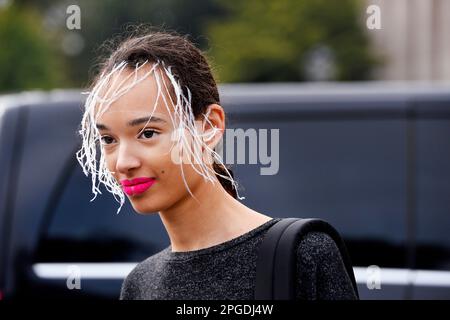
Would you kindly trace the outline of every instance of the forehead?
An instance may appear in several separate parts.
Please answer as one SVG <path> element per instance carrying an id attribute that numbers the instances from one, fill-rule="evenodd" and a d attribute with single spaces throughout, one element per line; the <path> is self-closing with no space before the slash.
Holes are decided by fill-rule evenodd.
<path id="1" fill-rule="evenodd" d="M 169 112 L 173 112 L 174 107 L 172 101 L 172 86 L 164 71 L 157 67 L 152 71 L 153 64 L 147 64 L 138 69 L 126 68 L 121 71 L 116 71 L 100 89 L 98 95 L 101 100 L 106 100 L 111 99 L 110 102 L 100 103 L 100 101 L 95 104 L 94 113 L 96 116 L 100 109 L 103 113 L 98 117 L 101 119 L 113 114 L 119 113 L 125 116 L 139 113 L 149 115 L 153 113 L 165 116 L 170 119 Z M 158 86 L 157 76 L 159 81 Z"/>

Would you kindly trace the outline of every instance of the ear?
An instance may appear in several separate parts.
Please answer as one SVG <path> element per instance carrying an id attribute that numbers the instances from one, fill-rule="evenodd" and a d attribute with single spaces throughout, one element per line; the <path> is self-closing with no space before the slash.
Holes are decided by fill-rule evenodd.
<path id="1" fill-rule="evenodd" d="M 202 123 L 203 139 L 204 143 L 208 145 L 212 150 L 219 143 L 223 135 L 225 128 L 225 113 L 223 109 L 220 105 L 216 104 L 210 104 L 207 108 L 205 115 L 202 119 Z"/>

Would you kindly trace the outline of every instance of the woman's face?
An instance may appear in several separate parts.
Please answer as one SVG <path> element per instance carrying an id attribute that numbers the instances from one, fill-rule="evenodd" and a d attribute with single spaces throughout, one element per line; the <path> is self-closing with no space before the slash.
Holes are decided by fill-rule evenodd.
<path id="1" fill-rule="evenodd" d="M 113 102 L 105 112 L 95 121 L 100 134 L 102 149 L 108 169 L 120 184 L 125 179 L 129 180 L 141 177 L 154 178 L 155 182 L 145 191 L 141 193 L 134 193 L 132 188 L 123 189 L 137 213 L 150 213 L 168 209 L 184 198 L 190 195 L 184 183 L 180 166 L 183 166 L 184 176 L 191 192 L 195 194 L 196 186 L 204 182 L 204 178 L 194 171 L 191 164 L 186 163 L 180 164 L 173 160 L 172 154 L 178 154 L 179 146 L 175 143 L 171 152 L 171 147 L 174 142 L 172 137 L 174 126 L 170 117 L 174 118 L 173 108 L 169 96 L 162 91 L 161 93 L 165 95 L 169 111 L 160 95 L 155 108 L 155 101 L 158 96 L 158 88 L 153 73 L 142 81 L 134 86 L 126 93 Z M 122 71 L 115 83 L 120 83 L 131 71 Z M 146 119 L 153 113 L 154 120 L 147 123 Z M 202 130 L 201 121 L 196 121 L 197 129 Z M 138 71 L 148 72 L 149 66 Z M 169 88 L 169 81 L 165 79 L 166 84 Z M 115 90 L 114 83 L 111 92 Z M 132 81 L 128 80 L 125 85 Z"/>

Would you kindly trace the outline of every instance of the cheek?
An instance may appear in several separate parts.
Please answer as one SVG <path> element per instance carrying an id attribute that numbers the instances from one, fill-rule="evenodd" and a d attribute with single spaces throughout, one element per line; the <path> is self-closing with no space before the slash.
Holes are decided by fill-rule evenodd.
<path id="1" fill-rule="evenodd" d="M 156 174 L 163 180 L 172 180 L 177 178 L 177 176 L 180 176 L 181 171 L 180 167 L 177 163 L 173 162 L 169 153 L 156 157 L 151 157 L 148 163 L 153 169 Z"/>
<path id="2" fill-rule="evenodd" d="M 197 167 L 195 169 L 192 164 L 189 164 L 188 154 L 187 150 L 183 152 L 185 159 L 180 159 L 180 148 L 178 144 L 174 144 L 172 150 L 170 150 L 171 142 L 167 141 L 167 145 L 170 146 L 164 150 L 165 154 L 164 159 L 164 168 L 159 167 L 160 170 L 158 171 L 161 177 L 165 179 L 170 185 L 171 183 L 171 188 L 182 189 L 187 191 L 183 179 L 183 175 L 186 182 L 191 188 L 199 183 L 204 179 L 197 171 L 201 172 L 204 170 L 200 168 L 199 169 L 199 165 L 193 165 Z M 194 157 L 190 160 L 195 163 Z M 184 164 L 180 164 L 181 160 L 183 160 Z M 200 159 L 202 156 L 200 153 L 199 155 Z M 164 173 L 161 171 L 164 170 Z"/>
<path id="3" fill-rule="evenodd" d="M 187 192 L 183 179 L 183 175 L 186 182 L 190 187 L 198 183 L 199 179 L 203 179 L 194 169 L 191 164 L 180 164 L 172 159 L 171 155 L 168 154 L 158 159 L 154 159 L 152 166 L 153 170 L 157 173 L 162 182 L 169 188 L 173 190 L 182 190 Z"/>
<path id="4" fill-rule="evenodd" d="M 109 154 L 107 153 L 102 153 L 105 159 L 106 167 L 114 176 L 115 166 L 115 158 Z"/>

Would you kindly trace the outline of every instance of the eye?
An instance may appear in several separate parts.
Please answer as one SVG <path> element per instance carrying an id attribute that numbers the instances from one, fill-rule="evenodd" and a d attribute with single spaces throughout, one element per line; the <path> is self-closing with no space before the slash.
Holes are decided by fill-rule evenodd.
<path id="1" fill-rule="evenodd" d="M 103 145 L 109 145 L 109 144 L 113 142 L 109 140 L 113 140 L 114 139 L 108 136 L 102 136 L 101 139 L 100 139 Z"/>
<path id="2" fill-rule="evenodd" d="M 154 130 L 148 129 L 146 130 L 144 130 L 141 134 L 140 136 L 144 135 L 147 138 L 152 138 L 154 134 L 158 134 L 159 133 Z"/>

